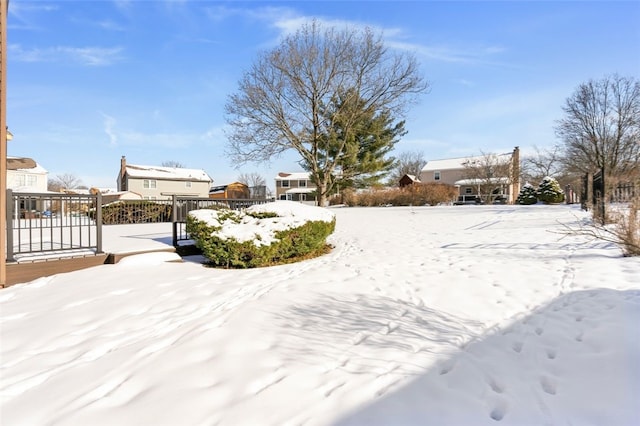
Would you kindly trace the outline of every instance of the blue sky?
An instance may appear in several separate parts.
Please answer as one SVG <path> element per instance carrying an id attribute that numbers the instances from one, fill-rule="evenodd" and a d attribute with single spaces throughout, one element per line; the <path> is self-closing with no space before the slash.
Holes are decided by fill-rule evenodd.
<path id="1" fill-rule="evenodd" d="M 300 171 L 295 152 L 261 165 L 248 164 L 236 169 L 226 155 L 224 105 L 244 73 L 262 51 L 275 47 L 281 37 L 294 31 L 312 17 L 326 24 L 368 26 L 382 33 L 388 47 L 414 52 L 432 89 L 407 113 L 407 134 L 396 146 L 396 152 L 421 150 L 427 160 L 476 155 L 482 152 L 508 152 L 519 145 L 524 153 L 555 144 L 554 121 L 562 117 L 562 105 L 580 83 L 612 74 L 640 77 L 640 2 L 465 1 L 266 1 L 232 2 L 176 0 L 90 0 L 82 1 L 10 0 L 8 20 L 7 122 L 15 140 L 8 143 L 8 155 L 33 157 L 53 175 L 72 172 L 88 186 L 114 187 L 122 155 L 132 164 L 157 165 L 170 160 L 207 171 L 217 184 L 231 183 L 243 172 L 259 172 L 271 186 L 278 171 Z"/>

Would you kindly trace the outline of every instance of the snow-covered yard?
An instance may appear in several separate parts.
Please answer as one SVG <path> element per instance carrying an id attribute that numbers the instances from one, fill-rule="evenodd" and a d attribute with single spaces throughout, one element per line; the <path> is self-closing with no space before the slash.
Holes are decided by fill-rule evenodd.
<path id="1" fill-rule="evenodd" d="M 128 257 L 120 263 L 44 278 L 0 291 L 0 423 L 4 425 L 450 425 L 631 425 L 640 423 L 640 258 L 623 258 L 614 245 L 551 233 L 585 215 L 577 207 L 536 205 L 399 208 L 335 208 L 338 228 L 329 241 L 336 247 L 329 255 L 301 263 L 255 270 L 222 270 L 203 267 L 196 258 L 175 264 L 176 254 L 160 253 Z M 136 228 L 136 242 L 155 234 Z M 156 244 L 162 244 L 162 236 L 153 236 Z"/>

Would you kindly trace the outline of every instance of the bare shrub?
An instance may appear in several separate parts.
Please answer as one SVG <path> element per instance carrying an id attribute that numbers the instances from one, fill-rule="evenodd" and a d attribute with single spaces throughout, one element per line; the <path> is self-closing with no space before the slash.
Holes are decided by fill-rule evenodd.
<path id="1" fill-rule="evenodd" d="M 348 206 L 361 206 L 365 207 L 382 206 L 412 206 L 436 205 L 446 203 L 451 203 L 457 195 L 457 189 L 450 185 L 435 183 L 426 183 L 410 185 L 403 188 L 383 189 L 374 189 L 363 192 L 343 191 L 341 202 Z"/>
<path id="2" fill-rule="evenodd" d="M 609 211 L 607 215 L 607 221 L 603 224 L 594 220 L 588 224 L 582 224 L 577 228 L 573 228 L 565 225 L 565 230 L 560 232 L 566 235 L 579 235 L 589 237 L 593 239 L 614 243 L 620 247 L 625 257 L 640 256 L 640 197 L 636 196 L 629 202 L 628 206 L 619 208 L 614 211 Z"/>

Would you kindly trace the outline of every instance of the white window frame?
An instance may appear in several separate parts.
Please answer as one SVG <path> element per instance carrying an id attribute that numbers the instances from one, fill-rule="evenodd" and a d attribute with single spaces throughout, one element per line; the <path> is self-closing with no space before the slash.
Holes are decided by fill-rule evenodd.
<path id="1" fill-rule="evenodd" d="M 441 172 L 439 171 L 434 171 L 434 181 L 440 181 L 441 179 Z"/>
<path id="2" fill-rule="evenodd" d="M 291 201 L 293 200 L 292 195 L 293 194 L 286 194 L 286 200 Z"/>
<path id="3" fill-rule="evenodd" d="M 186 181 L 185 183 L 185 187 L 187 188 L 191 188 L 192 186 L 192 182 L 190 181 Z"/>
<path id="4" fill-rule="evenodd" d="M 285 188 L 289 188 L 290 186 L 290 181 L 288 180 L 282 180 L 281 183 L 281 187 Z"/>
<path id="5" fill-rule="evenodd" d="M 302 193 L 301 195 L 300 193 L 300 201 L 306 201 L 307 199 L 306 194 Z"/>
<path id="6" fill-rule="evenodd" d="M 465 195 L 471 195 L 473 193 L 473 189 L 470 187 L 466 187 L 465 190 Z"/>
<path id="7" fill-rule="evenodd" d="M 144 179 L 143 182 L 143 188 L 146 189 L 157 189 L 157 181 L 154 179 Z"/>
<path id="8" fill-rule="evenodd" d="M 298 187 L 305 188 L 307 187 L 307 180 L 299 180 L 298 183 Z"/>

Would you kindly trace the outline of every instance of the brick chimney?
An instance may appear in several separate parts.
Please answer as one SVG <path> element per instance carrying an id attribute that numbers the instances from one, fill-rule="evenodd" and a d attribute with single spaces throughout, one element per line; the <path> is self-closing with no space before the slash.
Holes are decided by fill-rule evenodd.
<path id="1" fill-rule="evenodd" d="M 127 191 L 128 189 L 127 181 L 125 176 L 126 174 L 126 157 L 123 155 L 121 158 L 121 162 L 120 171 L 118 179 L 118 191 Z"/>
<path id="2" fill-rule="evenodd" d="M 513 151 L 512 156 L 512 192 L 511 196 L 512 198 L 511 202 L 515 203 L 515 201 L 520 191 L 520 153 L 519 148 L 520 147 L 516 146 Z"/>

